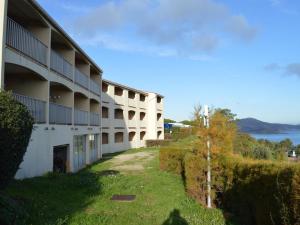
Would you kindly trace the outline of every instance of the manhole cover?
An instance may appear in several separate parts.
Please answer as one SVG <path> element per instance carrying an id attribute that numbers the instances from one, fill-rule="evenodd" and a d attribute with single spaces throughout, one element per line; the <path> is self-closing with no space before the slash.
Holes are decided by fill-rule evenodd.
<path id="1" fill-rule="evenodd" d="M 111 199 L 113 201 L 130 202 L 135 200 L 136 198 L 136 196 L 134 195 L 113 195 Z"/>

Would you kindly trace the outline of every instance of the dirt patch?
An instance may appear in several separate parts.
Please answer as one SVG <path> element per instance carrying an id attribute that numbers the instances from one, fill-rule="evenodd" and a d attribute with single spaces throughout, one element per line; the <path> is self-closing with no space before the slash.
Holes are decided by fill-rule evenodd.
<path id="1" fill-rule="evenodd" d="M 132 172 L 136 171 L 137 172 L 142 171 L 145 169 L 144 165 L 155 157 L 155 153 L 149 152 L 137 152 L 139 153 L 128 154 L 124 154 L 114 157 L 111 161 L 112 165 L 111 169 L 123 172 Z"/>

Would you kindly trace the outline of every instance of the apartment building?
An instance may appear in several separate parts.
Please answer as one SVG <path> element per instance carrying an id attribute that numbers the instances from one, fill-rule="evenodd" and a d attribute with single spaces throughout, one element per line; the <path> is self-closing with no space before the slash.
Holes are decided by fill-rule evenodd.
<path id="1" fill-rule="evenodd" d="M 25 157 L 15 178 L 21 178 L 38 176 L 52 171 L 75 172 L 101 158 L 103 154 L 134 148 L 144 147 L 146 139 L 163 139 L 163 96 L 157 94 L 134 89 L 117 83 L 102 79 L 103 71 L 65 32 L 34 0 L 1 0 L 0 5 L 0 79 L 1 89 L 12 91 L 16 99 L 26 105 L 35 120 L 34 130 Z"/>

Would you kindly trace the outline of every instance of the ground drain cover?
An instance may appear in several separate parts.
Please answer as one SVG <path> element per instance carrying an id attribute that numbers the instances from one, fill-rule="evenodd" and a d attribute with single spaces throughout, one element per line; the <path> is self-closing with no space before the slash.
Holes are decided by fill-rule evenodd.
<path id="1" fill-rule="evenodd" d="M 111 199 L 113 201 L 129 202 L 133 201 L 137 198 L 136 197 L 135 195 L 113 195 Z"/>

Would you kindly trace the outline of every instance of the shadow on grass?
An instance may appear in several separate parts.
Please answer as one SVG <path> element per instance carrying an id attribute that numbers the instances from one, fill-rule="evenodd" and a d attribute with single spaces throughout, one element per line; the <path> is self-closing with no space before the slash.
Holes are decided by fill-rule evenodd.
<path id="1" fill-rule="evenodd" d="M 188 223 L 182 216 L 181 218 L 180 211 L 178 209 L 174 209 L 169 215 L 169 217 L 164 222 L 162 225 L 188 225 Z"/>
<path id="2" fill-rule="evenodd" d="M 39 225 L 44 224 L 56 224 L 61 221 L 67 222 L 75 213 L 84 211 L 88 206 L 94 202 L 95 196 L 100 195 L 102 190 L 101 177 L 112 174 L 117 174 L 117 171 L 111 171 L 101 174 L 94 173 L 88 170 L 84 170 L 76 174 L 49 174 L 41 177 L 19 181 L 14 181 L 5 191 L 5 195 L 16 200 L 20 199 L 27 204 L 22 204 L 24 209 L 28 215 L 28 217 L 25 224 Z"/>

